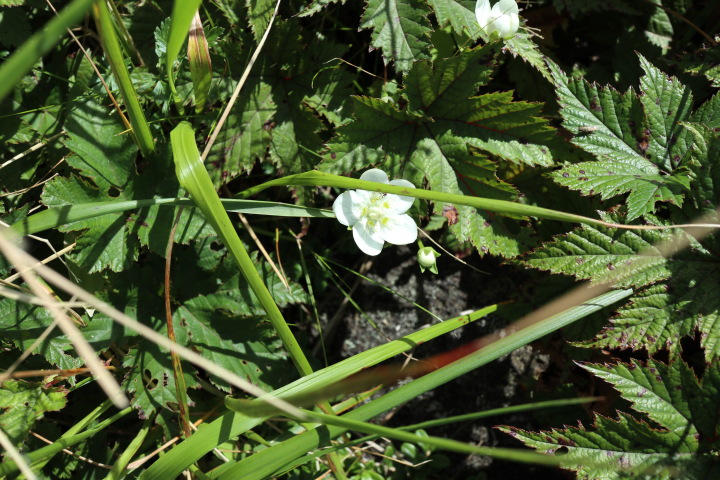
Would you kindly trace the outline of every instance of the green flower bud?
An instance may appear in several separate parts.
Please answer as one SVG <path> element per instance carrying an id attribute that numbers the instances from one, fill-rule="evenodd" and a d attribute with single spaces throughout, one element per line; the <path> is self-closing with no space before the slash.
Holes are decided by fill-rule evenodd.
<path id="1" fill-rule="evenodd" d="M 427 246 L 429 247 L 423 247 L 418 250 L 417 258 L 422 273 L 427 269 L 436 275 L 438 272 L 436 263 L 436 259 L 441 255 L 434 248 Z"/>

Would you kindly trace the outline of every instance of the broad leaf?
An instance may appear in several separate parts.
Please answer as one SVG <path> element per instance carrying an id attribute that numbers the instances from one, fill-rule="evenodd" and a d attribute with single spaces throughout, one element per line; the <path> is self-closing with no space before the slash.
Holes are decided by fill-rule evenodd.
<path id="1" fill-rule="evenodd" d="M 511 427 L 500 428 L 530 447 L 550 455 L 561 449 L 568 468 L 576 471 L 579 479 L 617 479 L 626 478 L 669 479 L 678 478 L 677 472 L 682 471 L 682 478 L 699 480 L 716 477 L 720 472 L 720 461 L 717 456 L 719 444 L 717 439 L 720 432 L 719 417 L 716 406 L 720 398 L 720 374 L 717 361 L 711 362 L 704 374 L 702 384 L 698 381 L 693 370 L 680 360 L 667 365 L 650 359 L 646 365 L 634 360 L 629 364 L 607 365 L 584 364 L 584 368 L 612 384 L 637 412 L 647 415 L 652 424 L 637 420 L 629 415 L 620 413 L 617 421 L 598 415 L 595 416 L 595 428 L 571 427 L 535 433 Z"/>
<path id="2" fill-rule="evenodd" d="M 45 412 L 60 410 L 65 407 L 67 391 L 61 387 L 46 386 L 44 382 L 28 382 L 17 380 L 9 380 L 4 382 L 0 389 L 0 428 L 6 434 L 16 447 L 20 446 L 36 421 L 42 418 Z"/>
<path id="3" fill-rule="evenodd" d="M 328 69 L 328 64 L 343 56 L 345 49 L 312 32 L 301 29 L 296 18 L 284 21 L 276 21 L 261 55 L 254 68 L 261 74 L 249 78 L 224 128 L 220 133 L 207 158 L 208 168 L 216 185 L 226 183 L 241 173 L 250 171 L 258 159 L 263 160 L 268 156 L 284 173 L 291 174 L 312 169 L 317 163 L 323 145 L 320 135 L 327 128 L 319 117 L 324 117 L 331 124 L 339 125 L 347 122 L 350 114 L 349 95 L 346 89 L 353 79 L 348 73 L 338 68 Z M 235 58 L 234 63 L 245 65 L 247 58 Z M 235 85 L 228 83 L 225 87 L 229 92 Z"/>
<path id="4" fill-rule="evenodd" d="M 513 163 L 529 165 L 550 165 L 552 159 L 545 144 L 552 139 L 552 131 L 544 120 L 536 117 L 541 105 L 513 101 L 510 91 L 474 96 L 478 87 L 489 80 L 492 71 L 494 46 L 485 46 L 432 65 L 426 62 L 417 62 L 405 78 L 406 105 L 369 97 L 355 97 L 355 120 L 339 129 L 340 135 L 329 147 L 330 151 L 320 168 L 326 171 L 338 172 L 356 171 L 379 162 L 395 176 L 403 176 L 417 185 L 427 182 L 433 190 L 511 200 L 515 191 L 495 178 L 492 163 L 471 151 L 472 147 Z M 501 222 L 496 222 L 485 213 L 462 207 L 457 225 L 453 231 L 462 240 L 470 240 L 480 252 L 512 256 L 520 254 L 524 231 L 519 237 L 510 233 Z M 444 205 L 435 205 L 435 211 L 441 211 Z"/>
<path id="5" fill-rule="evenodd" d="M 5 341 L 10 342 L 20 351 L 24 351 L 32 345 L 43 332 L 53 321 L 52 315 L 42 307 L 29 305 L 11 300 L 3 297 L 0 301 L 0 335 Z M 72 344 L 62 333 L 60 329 L 56 327 L 37 348 L 33 353 L 41 355 L 51 364 L 63 369 L 71 369 L 81 367 L 85 363 L 72 352 Z"/>
<path id="6" fill-rule="evenodd" d="M 696 329 L 702 333 L 700 338 L 708 360 L 720 356 L 720 293 L 716 287 L 720 282 L 720 274 L 716 267 L 715 254 L 693 241 L 691 250 L 681 252 L 670 258 L 663 257 L 654 245 L 685 234 L 640 230 L 621 230 L 609 228 L 596 228 L 586 226 L 561 236 L 530 253 L 523 260 L 524 265 L 596 281 L 615 281 L 622 285 L 642 287 L 618 313 L 608 326 L 593 340 L 582 343 L 587 346 L 618 348 L 646 349 L 651 353 L 666 348 L 676 355 L 681 351 L 680 341 L 683 336 L 693 335 Z M 622 273 L 618 276 L 616 269 Z"/>
<path id="7" fill-rule="evenodd" d="M 73 153 L 66 162 L 81 174 L 54 179 L 46 184 L 42 196 L 43 203 L 50 208 L 83 203 L 177 195 L 179 188 L 169 168 L 170 157 L 165 153 L 159 153 L 151 162 L 135 164 L 137 149 L 129 135 L 123 134 L 124 128 L 114 116 L 108 116 L 97 104 L 87 103 L 74 111 L 66 126 L 69 136 L 65 143 Z M 165 250 L 177 209 L 156 207 L 135 212 L 110 214 L 69 224 L 59 228 L 64 232 L 80 232 L 72 234 L 77 246 L 70 255 L 71 259 L 90 273 L 107 269 L 118 271 L 129 268 L 137 258 L 142 245 L 147 245 L 161 255 Z M 183 214 L 174 240 L 186 243 L 196 237 L 210 234 L 211 230 L 198 212 L 186 210 Z"/>
<path id="8" fill-rule="evenodd" d="M 367 0 L 365 11 L 361 20 L 360 29 L 372 29 L 372 46 L 382 50 L 386 63 L 393 62 L 398 70 L 402 72 L 408 72 L 415 61 L 430 58 L 430 51 L 429 34 L 431 30 L 430 22 L 427 18 L 429 12 L 426 5 L 421 0 Z"/>
<path id="9" fill-rule="evenodd" d="M 259 41 L 265 32 L 275 9 L 276 0 L 246 0 L 248 22 L 256 40 Z"/>
<path id="10" fill-rule="evenodd" d="M 690 187 L 690 175 L 685 167 L 688 163 L 692 139 L 687 129 L 680 123 L 691 119 L 692 95 L 676 79 L 667 77 L 644 59 L 639 57 L 646 76 L 641 78 L 640 96 L 631 90 L 622 95 L 609 87 L 604 88 L 579 80 L 568 80 L 555 64 L 549 63 L 559 96 L 564 127 L 575 134 L 574 143 L 597 157 L 597 161 L 568 166 L 554 173 L 553 178 L 560 184 L 589 195 L 598 194 L 604 199 L 627 193 L 628 221 L 656 211 L 656 202 L 668 202 L 680 207 Z"/>
<path id="11" fill-rule="evenodd" d="M 481 30 L 474 12 L 476 0 L 429 0 L 429 3 L 433 9 L 439 25 L 442 26 L 451 25 L 454 32 L 467 35 L 474 40 L 478 39 L 481 35 Z"/>

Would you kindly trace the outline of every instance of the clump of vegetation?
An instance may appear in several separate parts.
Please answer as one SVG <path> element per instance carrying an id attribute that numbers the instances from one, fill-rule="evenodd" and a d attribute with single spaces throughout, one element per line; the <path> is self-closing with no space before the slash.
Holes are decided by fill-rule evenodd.
<path id="1" fill-rule="evenodd" d="M 717 405 L 720 388 L 720 214 L 720 11 L 712 0 L 541 0 L 534 2 L 507 0 L 273 0 L 69 0 L 0 0 L 0 295 L 0 443 L 6 452 L 0 465 L 1 478 L 291 479 L 482 478 L 491 471 L 459 460 L 475 454 L 553 474 L 564 469 L 588 479 L 653 478 L 713 479 L 720 472 Z M 338 320 L 353 309 L 377 331 L 352 283 L 373 282 L 371 270 L 397 255 L 417 263 L 417 280 L 442 278 L 451 262 L 460 271 L 482 271 L 490 283 L 511 275 L 522 286 L 478 309 L 441 319 L 420 299 L 401 297 L 395 283 L 376 286 L 414 304 L 430 325 L 344 358 L 331 351 Z M 522 379 L 526 399 L 510 407 L 498 397 L 490 409 L 448 404 L 445 414 L 413 411 L 414 424 L 392 422 L 385 414 L 528 345 L 550 353 L 550 366 Z M 503 328 L 437 355 L 414 349 L 488 318 Z M 498 439 L 485 446 L 453 438 L 434 428 L 472 422 L 496 427 Z M 533 419 L 513 424 L 516 412 L 534 412 Z"/>

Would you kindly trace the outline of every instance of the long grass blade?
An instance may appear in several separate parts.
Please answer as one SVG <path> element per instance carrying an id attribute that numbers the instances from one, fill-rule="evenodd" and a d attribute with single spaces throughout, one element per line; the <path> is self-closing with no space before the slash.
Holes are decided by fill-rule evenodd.
<path id="1" fill-rule="evenodd" d="M 497 340 L 496 341 L 418 379 L 403 385 L 385 395 L 354 410 L 342 417 L 350 420 L 367 421 L 384 412 L 486 364 L 518 348 L 632 295 L 632 289 L 617 290 L 601 295 L 582 305 L 576 306 Z M 212 478 L 224 480 L 239 478 L 246 480 L 259 480 L 271 475 L 282 468 L 286 464 L 309 451 L 326 444 L 330 440 L 348 431 L 346 427 L 330 425 L 311 430 L 253 455 L 233 465 L 227 464 L 216 471 Z"/>
<path id="2" fill-rule="evenodd" d="M 482 318 L 498 309 L 498 305 L 492 305 L 466 315 L 446 320 L 383 345 L 373 348 L 301 378 L 273 392 L 277 396 L 289 396 L 301 393 L 306 390 L 320 388 L 340 380 L 367 367 L 375 365 L 394 356 L 463 326 Z M 173 478 L 217 445 L 234 438 L 261 423 L 265 419 L 249 417 L 233 412 L 227 412 L 218 419 L 210 423 L 177 446 L 166 455 L 158 460 L 139 477 L 144 480 L 159 480 L 167 478 Z"/>
<path id="3" fill-rule="evenodd" d="M 194 131 L 188 122 L 182 122 L 171 133 L 171 140 L 177 176 L 180 183 L 188 192 L 223 241 L 238 265 L 243 275 L 268 315 L 269 319 L 301 375 L 312 373 L 312 369 L 297 341 L 256 269 L 236 231 L 215 190 L 209 175 L 202 162 L 195 142 Z"/>
<path id="4" fill-rule="evenodd" d="M 327 186 L 351 189 L 359 189 L 384 193 L 391 193 L 444 203 L 470 206 L 479 209 L 516 217 L 534 216 L 538 218 L 590 225 L 616 228 L 644 230 L 682 228 L 720 228 L 720 224 L 709 223 L 662 226 L 630 225 L 615 224 L 597 219 L 550 209 L 508 201 L 462 195 L 422 189 L 402 187 L 350 178 L 317 171 L 309 171 L 272 180 L 246 190 L 237 195 L 238 198 L 248 198 L 270 187 L 277 186 Z"/>
<path id="5" fill-rule="evenodd" d="M 184 198 L 157 198 L 126 201 L 112 201 L 70 205 L 50 208 L 37 213 L 17 222 L 11 226 L 12 230 L 21 235 L 29 235 L 53 228 L 105 215 L 157 205 L 193 207 L 197 206 L 192 199 Z M 246 200 L 220 199 L 221 203 L 227 212 L 260 215 L 291 217 L 301 217 L 334 218 L 334 212 L 327 210 L 277 202 Z"/>
<path id="6" fill-rule="evenodd" d="M 174 65 L 177 58 L 188 34 L 193 17 L 201 4 L 201 0 L 175 0 L 173 6 L 169 35 L 166 53 L 166 71 L 170 87 L 178 110 L 182 113 L 182 101 L 177 92 L 174 81 Z"/>
<path id="7" fill-rule="evenodd" d="M 96 2 L 93 6 L 93 14 L 97 25 L 104 49 L 126 106 L 134 137 L 144 157 L 148 156 L 155 150 L 155 144 L 137 94 L 127 71 L 122 52 L 107 4 L 104 0 Z"/>
<path id="8" fill-rule="evenodd" d="M 43 55 L 50 51 L 65 33 L 66 29 L 76 24 L 90 7 L 94 0 L 74 0 L 44 27 L 22 44 L 11 56 L 0 65 L 0 102 L 5 98 Z"/>

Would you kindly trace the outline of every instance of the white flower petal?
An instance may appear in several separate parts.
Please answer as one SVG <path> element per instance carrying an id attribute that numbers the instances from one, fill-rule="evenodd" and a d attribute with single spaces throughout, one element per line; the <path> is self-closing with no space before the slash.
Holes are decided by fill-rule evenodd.
<path id="1" fill-rule="evenodd" d="M 388 194 L 387 198 L 390 204 L 389 213 L 402 214 L 408 211 L 414 203 L 415 199 L 414 197 L 406 196 L 402 195 Z M 397 179 L 390 182 L 390 185 L 392 185 L 410 188 L 415 188 L 411 182 L 403 179 Z"/>
<path id="2" fill-rule="evenodd" d="M 352 191 L 346 191 L 338 196 L 333 203 L 333 210 L 338 221 L 345 226 L 351 226 L 358 222 L 359 218 L 353 211 L 354 209 Z"/>
<path id="3" fill-rule="evenodd" d="M 508 39 L 516 34 L 519 28 L 519 17 L 517 14 L 513 14 L 509 16 L 511 19 L 510 24 L 511 22 L 509 37 L 505 38 Z"/>
<path id="4" fill-rule="evenodd" d="M 500 0 L 497 5 L 499 12 L 506 15 L 509 14 L 515 14 L 515 15 L 519 14 L 519 8 L 517 4 L 516 0 Z"/>
<path id="5" fill-rule="evenodd" d="M 377 233 L 371 233 L 361 221 L 353 227 L 353 237 L 358 247 L 367 255 L 376 256 L 381 252 L 384 242 Z"/>
<path id="6" fill-rule="evenodd" d="M 361 175 L 360 180 L 370 181 L 374 182 L 388 184 L 388 178 L 387 174 L 383 171 L 375 168 L 376 169 L 371 169 L 365 172 Z"/>
<path id="7" fill-rule="evenodd" d="M 415 188 L 414 184 L 413 184 L 407 180 L 403 179 L 396 179 L 389 182 L 390 184 L 391 185 L 410 188 Z"/>
<path id="8" fill-rule="evenodd" d="M 503 15 L 492 22 L 493 28 L 498 34 L 500 38 L 507 39 L 513 36 L 515 32 L 511 30 L 511 18 L 507 15 Z"/>
<path id="9" fill-rule="evenodd" d="M 489 18 L 491 9 L 489 0 L 477 0 L 475 8 L 475 13 L 478 24 L 484 30 L 489 22 Z"/>
<path id="10" fill-rule="evenodd" d="M 381 238 L 389 243 L 397 245 L 402 245 L 411 243 L 417 240 L 418 235 L 417 226 L 414 220 L 407 214 L 395 215 L 387 217 L 387 223 L 381 226 L 379 234 Z"/>

